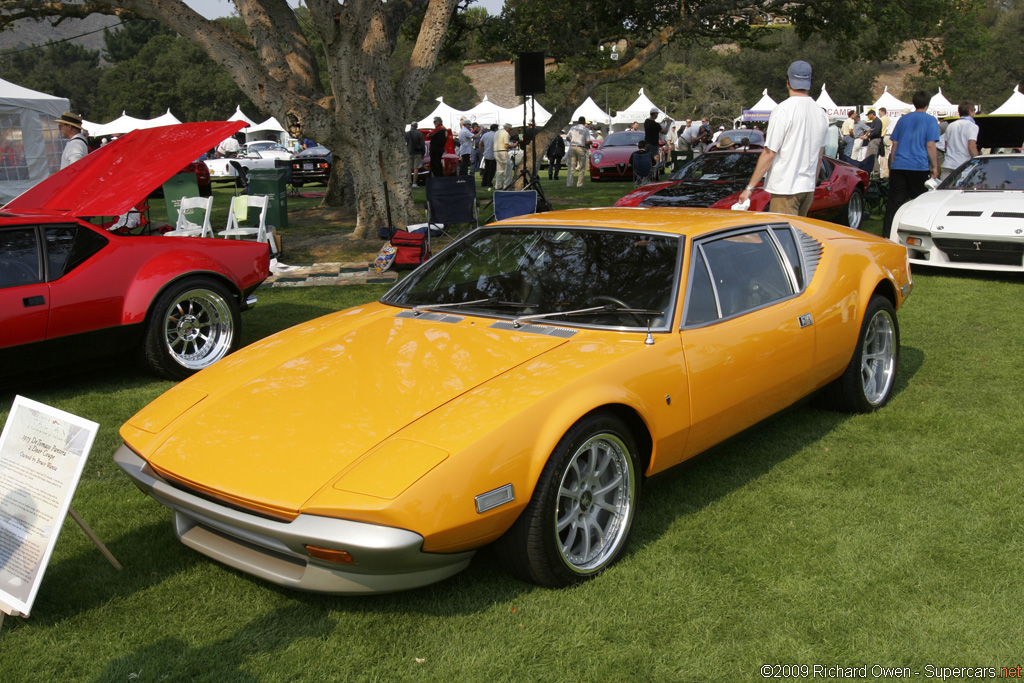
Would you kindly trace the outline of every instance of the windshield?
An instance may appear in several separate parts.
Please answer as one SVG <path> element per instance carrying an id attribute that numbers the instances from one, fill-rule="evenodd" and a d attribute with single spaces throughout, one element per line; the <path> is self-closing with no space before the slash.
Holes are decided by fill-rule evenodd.
<path id="1" fill-rule="evenodd" d="M 609 135 L 602 144 L 602 148 L 613 147 L 637 147 L 639 142 L 645 138 L 644 132 L 620 132 Z"/>
<path id="2" fill-rule="evenodd" d="M 995 157 L 976 157 L 959 168 L 942 182 L 938 189 L 959 189 L 965 191 L 991 191 L 1024 190 L 1024 157 L 999 155 Z"/>
<path id="3" fill-rule="evenodd" d="M 706 181 L 745 180 L 749 179 L 756 165 L 759 152 L 709 152 L 699 156 L 695 160 L 672 175 L 671 180 L 702 180 Z"/>
<path id="4" fill-rule="evenodd" d="M 469 313 L 506 318 L 545 315 L 543 321 L 569 325 L 665 329 L 673 313 L 682 238 L 677 236 L 605 229 L 538 227 L 499 227 L 478 229 L 439 253 L 384 297 L 385 304 L 425 308 L 440 305 L 449 313 Z M 579 312 L 589 307 L 599 310 Z"/>

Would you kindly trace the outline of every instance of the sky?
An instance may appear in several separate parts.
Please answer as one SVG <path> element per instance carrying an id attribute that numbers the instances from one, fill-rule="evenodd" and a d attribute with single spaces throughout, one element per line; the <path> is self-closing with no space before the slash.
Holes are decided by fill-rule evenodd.
<path id="1" fill-rule="evenodd" d="M 216 18 L 231 15 L 234 11 L 234 4 L 229 0 L 185 0 L 185 3 L 207 18 Z M 499 14 L 504 4 L 504 0 L 478 0 L 474 5 L 483 7 L 487 10 L 489 14 L 495 15 Z M 301 4 L 295 0 L 289 0 L 289 4 L 295 6 Z"/>

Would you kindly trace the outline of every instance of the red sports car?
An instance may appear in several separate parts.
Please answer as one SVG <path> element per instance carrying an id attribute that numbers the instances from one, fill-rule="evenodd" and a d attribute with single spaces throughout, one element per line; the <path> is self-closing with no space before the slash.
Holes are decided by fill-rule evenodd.
<path id="1" fill-rule="evenodd" d="M 671 180 L 643 185 L 615 202 L 615 206 L 659 206 L 729 208 L 737 202 L 739 193 L 743 191 L 751 176 L 762 148 L 756 145 L 724 148 L 716 147 L 701 155 L 671 176 Z M 869 182 L 869 174 L 854 166 L 825 156 L 820 162 L 818 180 L 809 216 L 856 228 L 860 227 L 863 218 L 864 198 Z M 761 183 L 750 197 L 750 211 L 767 211 L 771 195 L 764 191 Z"/>
<path id="2" fill-rule="evenodd" d="M 139 204 L 151 191 L 200 154 L 244 125 L 236 122 L 206 122 L 139 130 L 121 137 L 36 185 L 0 209 L 0 379 L 32 377 L 44 368 L 129 353 L 158 375 L 178 380 L 208 366 L 234 350 L 240 343 L 240 312 L 255 303 L 254 291 L 269 274 L 269 248 L 265 243 L 108 232 L 87 219 L 120 216 Z"/>
<path id="3" fill-rule="evenodd" d="M 645 136 L 643 132 L 633 131 L 623 131 L 608 135 L 598 147 L 590 152 L 590 163 L 589 168 L 591 181 L 614 180 L 633 180 L 633 172 L 631 160 L 632 154 L 638 150 L 638 143 L 643 140 Z"/>

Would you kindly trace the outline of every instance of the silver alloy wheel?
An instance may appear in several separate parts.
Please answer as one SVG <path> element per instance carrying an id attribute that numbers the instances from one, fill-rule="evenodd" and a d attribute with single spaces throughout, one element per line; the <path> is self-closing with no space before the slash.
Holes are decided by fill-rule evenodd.
<path id="1" fill-rule="evenodd" d="M 203 369 L 225 356 L 230 351 L 235 332 L 230 304 L 218 293 L 202 287 L 185 291 L 176 298 L 168 308 L 164 317 L 164 343 L 170 355 L 177 363 L 191 370 Z"/>
<path id="2" fill-rule="evenodd" d="M 556 525 L 557 547 L 562 560 L 575 572 L 584 574 L 599 570 L 618 552 L 630 527 L 636 488 L 636 473 L 626 445 L 615 434 L 601 433 L 593 436 L 580 446 L 566 466 L 558 488 L 555 517 Z"/>
<path id="3" fill-rule="evenodd" d="M 847 225 L 854 229 L 860 229 L 863 220 L 864 204 L 863 197 L 857 190 L 851 194 L 850 199 L 847 205 Z"/>
<path id="4" fill-rule="evenodd" d="M 865 332 L 861 357 L 861 384 L 865 400 L 872 406 L 876 406 L 883 402 L 888 395 L 895 376 L 897 357 L 895 323 L 889 312 L 885 310 L 879 310 L 873 316 Z"/>

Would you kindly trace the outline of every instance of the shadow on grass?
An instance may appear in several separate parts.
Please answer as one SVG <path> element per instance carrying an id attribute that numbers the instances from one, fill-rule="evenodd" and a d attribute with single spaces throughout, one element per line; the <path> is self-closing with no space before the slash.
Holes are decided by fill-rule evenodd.
<path id="1" fill-rule="evenodd" d="M 257 656 L 286 650 L 295 641 L 313 638 L 325 638 L 335 630 L 334 621 L 326 615 L 313 613 L 303 605 L 293 604 L 259 614 L 236 630 L 213 642 L 197 646 L 176 638 L 165 638 L 110 662 L 93 680 L 106 682 L 135 679 L 144 680 L 210 680 L 212 670 L 218 680 L 245 681 L 260 681 L 262 677 L 245 670 L 245 664 Z M 295 672 L 296 679 L 302 679 L 302 672 Z"/>

